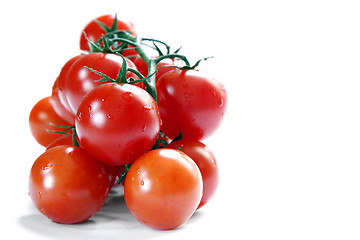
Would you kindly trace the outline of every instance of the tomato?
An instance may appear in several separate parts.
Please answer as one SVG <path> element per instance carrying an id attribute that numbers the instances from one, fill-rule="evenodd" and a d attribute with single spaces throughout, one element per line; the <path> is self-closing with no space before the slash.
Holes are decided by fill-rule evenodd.
<path id="1" fill-rule="evenodd" d="M 29 118 L 29 124 L 31 132 L 36 141 L 43 146 L 46 147 L 52 142 L 56 139 L 62 136 L 61 134 L 48 132 L 47 130 L 54 131 L 62 131 L 65 129 L 55 126 L 48 124 L 50 123 L 58 125 L 70 125 L 64 120 L 55 112 L 53 107 L 50 102 L 50 97 L 45 97 L 35 104 L 30 113 Z"/>
<path id="2" fill-rule="evenodd" d="M 86 69 L 85 66 L 100 72 L 104 74 L 113 79 L 116 79 L 123 63 L 123 59 L 119 56 L 115 54 L 97 53 L 91 53 L 81 57 L 73 63 L 68 72 L 65 92 L 70 106 L 73 112 L 76 113 L 79 105 L 84 96 L 95 87 L 108 82 L 94 82 L 103 78 L 90 70 Z M 130 72 L 126 74 L 127 78 L 132 77 L 135 79 L 139 79 L 136 75 Z M 135 65 L 129 60 L 125 59 L 127 63 L 128 67 L 134 68 L 136 69 Z M 144 83 L 140 83 L 140 85 Z"/>
<path id="3" fill-rule="evenodd" d="M 154 99 L 144 90 L 136 86 L 129 84 L 108 83 L 95 88 L 85 96 L 80 105 L 77 114 L 75 122 L 76 130 L 80 141 L 80 145 L 98 160 L 111 165 L 123 165 L 132 162 L 141 155 L 152 148 L 156 141 L 160 130 L 160 118 L 158 108 Z"/>
<path id="4" fill-rule="evenodd" d="M 95 43 L 98 40 L 106 33 L 104 29 L 97 23 L 94 20 L 92 21 L 86 25 L 81 34 L 80 43 L 80 49 L 83 50 L 87 51 L 91 50 L 89 48 L 88 41 L 85 37 L 84 32 L 89 40 Z M 133 35 L 137 35 L 134 27 L 132 23 L 130 22 L 122 21 L 118 19 L 117 22 L 117 29 L 119 30 L 123 30 L 131 32 Z M 108 27 L 111 28 L 115 19 L 115 15 L 104 15 L 97 18 L 95 19 L 98 21 L 104 24 Z"/>
<path id="5" fill-rule="evenodd" d="M 156 79 L 160 78 L 163 75 L 168 71 L 176 69 L 175 67 L 170 67 L 172 66 L 166 67 L 164 66 L 172 65 L 176 65 L 177 63 L 176 61 L 172 59 L 166 58 L 159 62 L 157 65 L 158 70 L 156 74 Z M 137 70 L 144 76 L 146 77 L 148 74 L 148 67 L 144 60 L 140 57 L 136 57 L 130 59 L 136 66 Z"/>
<path id="6" fill-rule="evenodd" d="M 124 196 L 126 204 L 130 212 L 140 223 L 156 229 L 168 230 L 173 229 L 181 225 L 191 217 L 198 207 L 202 193 L 202 180 L 200 171 L 192 159 L 182 152 L 171 149 L 158 149 L 146 153 L 136 160 L 131 166 L 125 180 L 124 189 Z"/>
<path id="7" fill-rule="evenodd" d="M 183 152 L 191 158 L 196 164 L 198 166 L 202 176 L 203 184 L 203 192 L 201 201 L 198 207 L 198 209 L 205 205 L 209 201 L 216 191 L 218 184 L 219 178 L 219 174 L 218 167 L 215 156 L 209 148 L 204 144 L 199 141 L 195 140 L 179 140 L 172 143 L 166 146 L 167 148 L 178 149 Z"/>
<path id="8" fill-rule="evenodd" d="M 59 96 L 59 89 L 58 85 L 59 81 L 59 78 L 57 78 L 53 86 L 52 90 L 52 94 L 50 98 L 50 102 L 56 113 L 63 119 L 69 124 L 67 125 L 72 125 L 73 127 L 75 120 L 75 115 L 72 111 L 67 109 L 61 102 Z"/>
<path id="9" fill-rule="evenodd" d="M 87 220 L 97 213 L 104 204 L 109 191 L 109 181 L 107 172 L 103 165 L 93 158 L 85 151 L 78 147 L 64 145 L 51 148 L 40 155 L 31 168 L 29 183 L 29 193 L 32 200 L 39 211 L 54 222 L 66 224 L 70 224 L 82 222 Z"/>
<path id="10" fill-rule="evenodd" d="M 167 136 L 173 139 L 181 132 L 183 133 L 183 139 L 189 139 L 200 140 L 208 137 L 215 132 L 221 123 L 226 109 L 227 101 L 227 95 L 223 84 L 217 81 L 211 76 L 201 71 L 195 70 L 182 70 L 178 69 L 167 72 L 157 81 L 158 101 L 158 105 L 163 123 L 162 130 Z"/>
<path id="11" fill-rule="evenodd" d="M 68 72 L 73 63 L 77 60 L 82 56 L 84 56 L 81 54 L 74 57 L 73 57 L 66 62 L 62 68 L 59 75 L 57 79 L 57 92 L 60 102 L 64 107 L 67 111 L 72 113 L 72 118 L 73 116 L 72 122 L 74 122 L 75 117 L 73 112 L 69 104 L 65 90 L 66 90 L 66 85 Z"/>

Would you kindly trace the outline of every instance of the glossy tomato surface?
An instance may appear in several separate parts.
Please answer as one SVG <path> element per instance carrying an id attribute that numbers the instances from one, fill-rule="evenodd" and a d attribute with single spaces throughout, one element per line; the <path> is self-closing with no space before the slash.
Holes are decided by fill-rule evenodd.
<path id="1" fill-rule="evenodd" d="M 62 136 L 61 134 L 48 132 L 47 130 L 54 131 L 63 131 L 65 128 L 58 127 L 50 124 L 50 123 L 60 125 L 69 125 L 69 123 L 63 119 L 55 112 L 53 107 L 50 101 L 50 97 L 45 97 L 35 104 L 30 113 L 29 118 L 29 124 L 31 132 L 36 141 L 43 146 L 46 147 L 56 139 Z"/>
<path id="2" fill-rule="evenodd" d="M 190 139 L 199 140 L 207 138 L 214 133 L 221 123 L 225 113 L 227 102 L 227 94 L 223 85 L 208 74 L 204 72 L 196 70 L 182 70 L 178 69 L 167 72 L 157 81 L 158 103 L 161 116 L 163 122 L 162 131 L 169 137 L 173 139 L 182 131 L 184 139 Z"/>
<path id="3" fill-rule="evenodd" d="M 191 217 L 198 207 L 202 193 L 202 180 L 200 171 L 192 159 L 182 152 L 171 149 L 158 149 L 146 153 L 136 160 L 131 166 L 125 180 L 124 189 L 124 197 L 128 208 L 132 214 L 139 222 L 152 228 L 164 230 L 173 229 L 183 224 Z"/>
<path id="4" fill-rule="evenodd" d="M 98 160 L 111 165 L 123 165 L 132 162 L 141 155 L 152 148 L 156 141 L 160 130 L 160 118 L 158 108 L 153 98 L 144 90 L 136 86 L 129 84 L 108 83 L 95 88 L 85 96 L 79 107 L 75 123 L 77 133 L 80 141 L 80 145 Z"/>
<path id="5" fill-rule="evenodd" d="M 50 102 L 55 112 L 70 125 L 73 126 L 75 121 L 75 114 L 70 110 L 69 110 L 61 103 L 59 93 L 59 79 L 58 77 L 54 83 L 52 90 L 52 94 L 50 98 Z"/>
<path id="6" fill-rule="evenodd" d="M 204 144 L 199 141 L 195 140 L 181 140 L 170 143 L 166 148 L 179 149 L 191 158 L 196 164 L 198 166 L 202 176 L 203 182 L 203 193 L 201 201 L 198 207 L 199 209 L 203 206 L 212 198 L 215 193 L 218 186 L 219 177 L 219 173 L 218 166 L 216 159 L 212 151 Z"/>
<path id="7" fill-rule="evenodd" d="M 68 72 L 73 63 L 81 57 L 85 55 L 80 54 L 80 55 L 75 56 L 70 59 L 65 63 L 61 69 L 61 70 L 57 79 L 57 88 L 58 95 L 60 102 L 64 107 L 65 109 L 73 114 L 73 123 L 75 118 L 72 110 L 67 99 L 66 92 L 66 84 L 67 80 Z"/>
<path id="8" fill-rule="evenodd" d="M 93 20 L 87 24 L 81 33 L 80 44 L 80 49 L 82 50 L 89 51 L 89 47 L 88 42 L 84 34 L 84 31 L 89 40 L 95 43 L 98 39 L 100 39 L 102 35 L 106 33 L 104 29 L 97 23 Z M 131 32 L 134 36 L 136 33 L 134 26 L 131 22 L 121 21 L 119 18 L 117 21 L 117 29 L 119 30 L 123 30 Z M 111 28 L 113 24 L 115 19 L 115 15 L 104 15 L 97 18 L 95 19 L 98 21 L 104 24 L 109 28 Z"/>
<path id="9" fill-rule="evenodd" d="M 46 151 L 36 160 L 31 169 L 29 183 L 29 193 L 33 202 L 40 212 L 53 221 L 58 223 L 69 224 L 82 222 L 87 220 L 98 212 L 105 202 L 109 191 L 109 178 L 104 166 L 79 147 L 69 146 L 64 145 L 52 148 Z"/>
<path id="10" fill-rule="evenodd" d="M 110 83 L 108 82 L 96 82 L 94 81 L 102 79 L 102 77 L 96 73 L 84 67 L 88 67 L 99 72 L 100 72 L 113 79 L 116 79 L 123 63 L 123 59 L 119 56 L 115 54 L 97 53 L 91 53 L 81 57 L 73 63 L 68 72 L 65 93 L 70 106 L 73 112 L 76 113 L 79 105 L 84 96 L 94 88 L 105 83 Z M 129 60 L 125 58 L 129 68 L 130 67 L 136 69 L 135 65 Z M 136 75 L 130 72 L 126 73 L 127 78 L 132 77 L 135 79 L 138 79 Z"/>

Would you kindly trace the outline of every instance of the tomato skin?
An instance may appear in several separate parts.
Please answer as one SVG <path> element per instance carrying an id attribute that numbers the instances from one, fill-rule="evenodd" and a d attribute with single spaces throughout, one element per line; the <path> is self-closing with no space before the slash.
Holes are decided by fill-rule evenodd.
<path id="1" fill-rule="evenodd" d="M 48 124 L 51 123 L 61 125 L 69 125 L 69 123 L 64 120 L 55 112 L 53 107 L 50 101 L 50 97 L 45 97 L 35 104 L 30 113 L 29 118 L 29 124 L 31 132 L 36 141 L 42 146 L 47 147 L 51 143 L 58 138 L 62 136 L 61 134 L 53 133 L 48 132 L 47 130 L 54 131 L 63 131 L 64 129 Z"/>
<path id="2" fill-rule="evenodd" d="M 80 44 L 80 48 L 81 50 L 90 51 L 89 47 L 88 42 L 83 33 L 85 32 L 88 39 L 93 42 L 95 43 L 105 33 L 104 29 L 101 27 L 93 20 L 87 24 L 81 33 Z M 136 35 L 136 32 L 134 26 L 131 22 L 128 22 L 122 21 L 118 19 L 117 25 L 117 29 L 120 30 L 130 31 L 133 35 Z M 104 15 L 102 16 L 96 18 L 96 19 L 110 28 L 113 24 L 115 17 L 114 15 Z"/>
<path id="3" fill-rule="evenodd" d="M 95 88 L 85 96 L 79 107 L 75 122 L 76 130 L 80 141 L 80 145 L 98 160 L 111 165 L 124 165 L 133 161 L 145 152 L 150 150 L 156 142 L 160 129 L 160 118 L 158 108 L 155 101 L 145 90 L 130 84 L 107 83 Z"/>
<path id="4" fill-rule="evenodd" d="M 109 83 L 108 81 L 104 82 L 95 82 L 96 80 L 100 80 L 102 77 L 95 73 L 90 70 L 86 69 L 85 66 L 100 72 L 104 74 L 113 79 L 116 79 L 123 63 L 123 59 L 119 56 L 115 54 L 99 53 L 91 53 L 87 55 L 84 55 L 74 62 L 70 68 L 67 77 L 66 86 L 66 90 L 65 90 L 69 104 L 73 112 L 76 113 L 79 105 L 84 96 L 94 88 L 105 83 Z M 124 58 L 128 66 L 136 69 L 135 65 L 128 59 Z M 135 79 L 139 79 L 136 75 L 130 72 L 126 73 L 127 78 L 132 77 Z"/>
<path id="5" fill-rule="evenodd" d="M 214 195 L 218 186 L 219 178 L 219 172 L 217 162 L 215 157 L 211 150 L 204 144 L 199 141 L 195 140 L 180 140 L 171 143 L 165 147 L 173 149 L 179 149 L 191 158 L 196 164 L 198 166 L 202 176 L 203 184 L 203 192 L 201 201 L 198 207 L 198 209 L 205 205 Z"/>
<path id="6" fill-rule="evenodd" d="M 227 94 L 223 85 L 211 76 L 201 71 L 195 70 L 182 70 L 178 69 L 167 72 L 157 81 L 158 103 L 161 116 L 163 122 L 162 131 L 170 138 L 174 138 L 182 131 L 184 139 L 202 140 L 213 134 L 220 125 L 226 110 L 227 100 Z"/>
<path id="7" fill-rule="evenodd" d="M 75 121 L 75 114 L 70 110 L 69 110 L 61 103 L 59 93 L 59 79 L 58 77 L 54 83 L 52 90 L 52 94 L 50 98 L 50 102 L 55 112 L 63 119 L 69 124 L 67 125 L 73 126 Z"/>
<path id="8" fill-rule="evenodd" d="M 64 145 L 73 145 L 73 142 L 72 135 L 63 135 L 56 139 L 52 142 L 46 147 L 46 150 L 48 150 L 54 147 Z"/>
<path id="9" fill-rule="evenodd" d="M 72 110 L 67 99 L 66 91 L 66 84 L 67 80 L 68 72 L 73 63 L 81 57 L 85 55 L 81 54 L 80 54 L 68 60 L 63 66 L 61 70 L 57 79 L 57 92 L 60 103 L 62 104 L 67 111 L 72 113 L 72 121 L 74 124 L 75 115 Z M 61 115 L 60 112 L 59 115 Z"/>
<path id="10" fill-rule="evenodd" d="M 173 229 L 183 224 L 191 217 L 198 207 L 202 193 L 202 180 L 200 172 L 193 160 L 181 151 L 170 149 L 157 149 L 146 153 L 136 160 L 131 166 L 125 179 L 124 190 L 124 196 L 127 207 L 133 216 L 141 223 L 155 229 L 168 230 Z"/>
<path id="11" fill-rule="evenodd" d="M 159 68 L 156 74 L 156 79 L 158 79 L 168 71 L 176 69 L 175 67 L 166 67 L 164 66 L 172 65 L 176 65 L 177 63 L 176 61 L 172 59 L 167 58 L 165 59 L 164 59 L 157 64 L 157 68 Z M 146 77 L 148 74 L 148 67 L 144 60 L 140 57 L 136 57 L 130 59 L 136 66 L 137 70 L 144 76 Z"/>
<path id="12" fill-rule="evenodd" d="M 105 202 L 109 191 L 109 181 L 107 173 L 103 165 L 93 158 L 85 151 L 78 147 L 62 145 L 52 148 L 44 152 L 34 163 L 31 169 L 29 181 L 29 193 L 33 202 L 40 212 L 53 221 L 58 223 L 71 224 L 82 222 L 87 220 L 98 212 Z"/>

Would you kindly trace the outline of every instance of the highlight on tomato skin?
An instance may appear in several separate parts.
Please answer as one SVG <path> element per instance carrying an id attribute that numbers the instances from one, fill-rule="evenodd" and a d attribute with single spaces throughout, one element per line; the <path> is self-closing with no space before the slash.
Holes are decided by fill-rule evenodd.
<path id="1" fill-rule="evenodd" d="M 201 200 L 203 184 L 201 174 L 197 166 L 192 159 L 182 152 L 177 150 L 164 148 L 150 151 L 144 154 L 133 163 L 125 179 L 124 190 L 124 196 L 127 207 L 133 216 L 141 223 L 152 228 L 162 230 L 169 230 L 174 229 L 185 223 L 195 212 Z"/>
<path id="2" fill-rule="evenodd" d="M 39 211 L 54 222 L 65 224 L 70 224 L 79 223 L 87 220 L 96 214 L 104 204 L 109 192 L 110 187 L 108 174 L 104 166 L 92 157 L 85 151 L 78 147 L 67 145 L 63 145 L 49 149 L 39 156 L 31 168 L 29 180 L 29 194 L 33 202 Z"/>
<path id="3" fill-rule="evenodd" d="M 77 60 L 84 55 L 82 53 L 71 58 L 63 65 L 56 81 L 57 83 L 56 90 L 60 104 L 69 112 L 72 113 L 71 123 L 74 124 L 75 115 L 72 110 L 69 104 L 66 93 L 67 78 L 68 72 L 70 68 L 76 60 Z M 54 89 L 53 87 L 53 91 L 54 93 Z M 55 83 L 54 86 L 55 88 Z"/>
<path id="4" fill-rule="evenodd" d="M 60 94 L 59 82 L 59 78 L 57 78 L 54 83 L 52 90 L 52 93 L 50 98 L 50 102 L 55 112 L 70 125 L 73 126 L 75 121 L 75 115 L 72 111 L 67 109 L 61 102 L 59 92 Z"/>

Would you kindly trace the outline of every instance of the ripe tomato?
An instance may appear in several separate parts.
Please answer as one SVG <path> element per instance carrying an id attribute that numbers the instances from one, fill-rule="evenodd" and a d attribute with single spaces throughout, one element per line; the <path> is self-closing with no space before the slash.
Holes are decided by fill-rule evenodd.
<path id="1" fill-rule="evenodd" d="M 48 124 L 51 123 L 61 125 L 69 125 L 67 121 L 64 120 L 55 112 L 53 107 L 50 102 L 50 97 L 45 97 L 35 104 L 35 105 L 31 111 L 29 117 L 29 124 L 31 132 L 36 141 L 43 146 L 46 147 L 52 142 L 56 139 L 62 136 L 61 134 L 53 133 L 48 132 L 47 130 L 54 131 L 63 131 L 64 129 Z"/>
<path id="2" fill-rule="evenodd" d="M 131 166 L 125 180 L 124 189 L 124 196 L 127 207 L 133 216 L 140 222 L 152 228 L 166 230 L 173 229 L 181 225 L 191 217 L 198 207 L 202 193 L 202 181 L 200 172 L 193 160 L 181 151 L 170 149 L 158 149 L 146 153 L 136 160 Z"/>
<path id="3" fill-rule="evenodd" d="M 89 40 L 95 43 L 103 35 L 106 33 L 104 29 L 97 23 L 94 20 L 92 21 L 86 25 L 81 34 L 80 43 L 80 48 L 81 50 L 90 51 L 89 47 L 88 42 L 83 33 L 85 32 L 86 35 Z M 130 31 L 133 35 L 137 35 L 134 27 L 132 23 L 128 22 L 122 21 L 118 19 L 117 22 L 117 29 L 120 30 Z M 98 21 L 104 24 L 108 27 L 111 28 L 115 19 L 115 15 L 104 15 L 97 18 L 95 19 Z"/>
<path id="4" fill-rule="evenodd" d="M 157 64 L 157 68 L 159 68 L 156 74 L 156 79 L 160 78 L 163 75 L 168 71 L 176 69 L 177 68 L 171 67 L 166 67 L 164 66 L 171 65 L 176 65 L 176 61 L 172 59 L 167 58 L 165 59 L 164 59 Z M 146 77 L 148 74 L 148 67 L 144 60 L 140 57 L 136 57 L 129 59 L 135 64 L 137 69 L 142 75 Z"/>
<path id="5" fill-rule="evenodd" d="M 67 109 L 61 102 L 59 96 L 59 89 L 58 85 L 59 81 L 59 78 L 57 78 L 53 86 L 52 90 L 52 94 L 50 98 L 50 102 L 56 113 L 63 119 L 69 124 L 67 125 L 72 125 L 73 127 L 75 120 L 75 115 L 72 111 Z"/>
<path id="6" fill-rule="evenodd" d="M 172 143 L 166 146 L 167 148 L 178 149 L 183 152 L 191 158 L 196 164 L 198 166 L 202 176 L 203 184 L 203 192 L 201 201 L 198 207 L 198 209 L 207 203 L 214 194 L 216 190 L 218 185 L 219 177 L 218 166 L 214 155 L 208 147 L 202 143 L 196 140 L 179 140 Z"/>
<path id="7" fill-rule="evenodd" d="M 95 88 L 85 96 L 79 107 L 75 122 L 76 130 L 80 141 L 80 145 L 86 149 L 90 154 L 100 161 L 113 165 L 123 165 L 132 162 L 141 155 L 152 148 L 156 141 L 160 130 L 160 118 L 158 108 L 153 98 L 144 90 L 130 84 L 107 83 Z"/>
<path id="8" fill-rule="evenodd" d="M 183 133 L 183 138 L 198 140 L 207 138 L 219 127 L 224 115 L 227 103 L 227 95 L 223 84 L 217 81 L 211 76 L 201 71 L 195 70 L 182 70 L 178 69 L 167 72 L 157 81 L 158 101 L 158 105 L 163 123 L 162 130 L 167 136 L 173 139 L 181 132 Z"/>
<path id="9" fill-rule="evenodd" d="M 85 66 L 100 72 L 104 74 L 113 79 L 116 79 L 123 63 L 123 59 L 119 56 L 115 54 L 97 53 L 91 53 L 81 57 L 73 63 L 68 72 L 65 91 L 67 96 L 68 101 L 73 112 L 76 113 L 79 105 L 84 96 L 95 87 L 108 82 L 94 82 L 103 78 L 90 70 L 86 69 Z M 134 68 L 136 69 L 135 65 L 129 60 L 125 59 L 127 63 L 128 67 Z M 134 74 L 128 71 L 127 78 L 132 77 L 135 79 L 139 78 Z"/>
<path id="10" fill-rule="evenodd" d="M 61 70 L 57 79 L 57 91 L 60 102 L 68 112 L 71 112 L 73 116 L 73 121 L 71 122 L 74 122 L 75 116 L 73 115 L 75 115 L 72 110 L 67 99 L 66 92 L 66 85 L 68 72 L 73 63 L 77 60 L 84 55 L 80 54 L 82 55 L 78 55 L 68 60 L 64 65 Z"/>
<path id="11" fill-rule="evenodd" d="M 46 151 L 36 160 L 31 169 L 29 183 L 29 193 L 32 200 L 40 212 L 53 221 L 58 223 L 71 224 L 85 221 L 97 213 L 105 202 L 109 191 L 109 181 L 107 172 L 103 165 L 93 158 L 85 151 L 78 147 L 62 145 L 52 148 Z"/>

